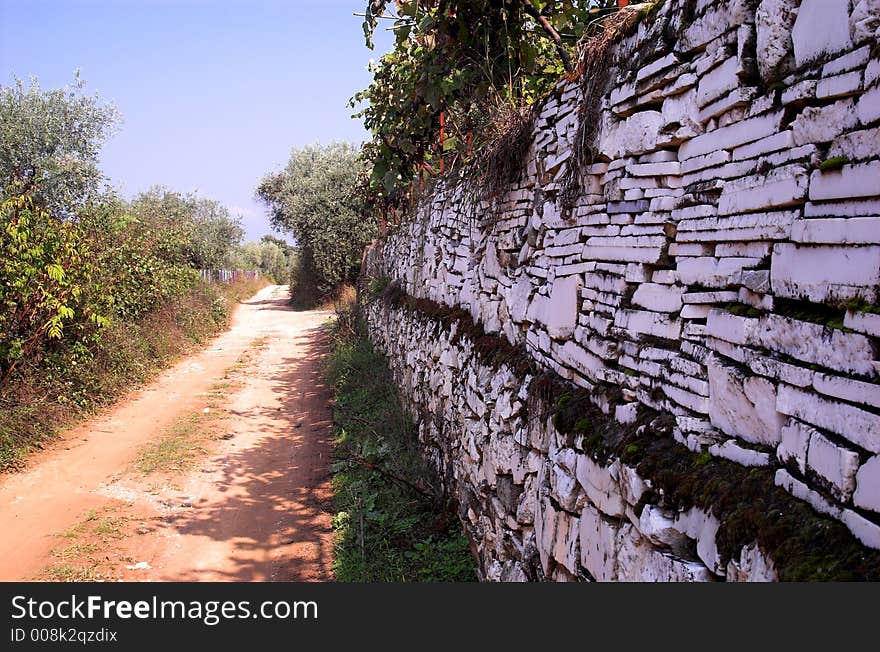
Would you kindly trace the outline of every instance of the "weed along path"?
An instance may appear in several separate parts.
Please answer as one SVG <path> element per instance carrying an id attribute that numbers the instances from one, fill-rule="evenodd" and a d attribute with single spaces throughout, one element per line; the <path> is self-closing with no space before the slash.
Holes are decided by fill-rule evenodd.
<path id="1" fill-rule="evenodd" d="M 331 315 L 327 312 L 290 310 L 286 286 L 269 286 L 236 309 L 231 328 L 202 351 L 179 362 L 150 385 L 138 390 L 106 413 L 64 434 L 52 447 L 34 456 L 25 471 L 0 476 L 0 580 L 329 580 L 332 544 L 329 468 L 331 448 L 330 391 L 323 385 L 323 363 L 327 342 L 322 327 Z"/>

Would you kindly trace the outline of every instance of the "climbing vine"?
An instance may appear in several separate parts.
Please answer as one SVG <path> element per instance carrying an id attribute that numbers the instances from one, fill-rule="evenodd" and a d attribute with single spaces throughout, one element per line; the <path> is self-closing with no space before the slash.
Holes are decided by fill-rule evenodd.
<path id="1" fill-rule="evenodd" d="M 352 106 L 364 105 L 358 114 L 373 137 L 362 149 L 370 173 L 361 186 L 370 206 L 387 215 L 404 206 L 425 179 L 474 160 L 476 154 L 522 123 L 532 104 L 547 93 L 565 72 L 573 72 L 572 58 L 578 38 L 593 23 L 619 6 L 617 0 L 397 0 L 394 15 L 388 15 L 388 0 L 368 0 L 363 27 L 368 45 L 381 20 L 389 20 L 395 35 L 395 47 L 372 67 L 373 83 L 352 98 Z"/>

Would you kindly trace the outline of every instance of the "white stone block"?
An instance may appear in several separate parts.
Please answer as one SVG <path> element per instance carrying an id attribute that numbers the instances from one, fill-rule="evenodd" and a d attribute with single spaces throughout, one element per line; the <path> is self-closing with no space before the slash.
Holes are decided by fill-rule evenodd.
<path id="1" fill-rule="evenodd" d="M 868 63 L 871 48 L 866 45 L 833 60 L 825 64 L 822 69 L 822 77 L 828 77 L 833 76 L 841 73 L 864 67 Z"/>
<path id="2" fill-rule="evenodd" d="M 688 391 L 677 386 L 662 382 L 658 385 L 667 397 L 676 403 L 694 412 L 701 414 L 708 414 L 709 410 L 709 402 L 707 397 Z"/>
<path id="3" fill-rule="evenodd" d="M 814 429 L 794 419 L 788 419 L 781 431 L 781 440 L 776 450 L 777 459 L 784 464 L 794 462 L 803 475 L 806 471 L 807 456 L 812 435 L 819 433 Z"/>
<path id="4" fill-rule="evenodd" d="M 705 235 L 700 236 L 700 240 L 708 241 L 717 240 L 716 234 L 733 230 L 748 231 L 758 228 L 776 226 L 787 236 L 790 231 L 791 224 L 799 217 L 799 213 L 795 211 L 773 211 L 773 212 L 726 216 L 718 216 L 695 219 L 684 219 L 679 222 L 676 236 L 677 242 L 688 236 L 689 231 L 712 232 L 712 238 Z M 753 238 L 757 240 L 764 238 Z M 724 240 L 728 238 L 720 238 Z"/>
<path id="5" fill-rule="evenodd" d="M 777 411 L 792 416 L 829 431 L 873 453 L 880 453 L 880 416 L 841 402 L 824 399 L 813 393 L 785 385 L 780 385 L 777 396 Z"/>
<path id="6" fill-rule="evenodd" d="M 849 23 L 849 0 L 802 0 L 792 32 L 793 45 L 795 60 L 798 67 L 851 48 L 852 44 Z"/>
<path id="7" fill-rule="evenodd" d="M 707 304 L 688 304 L 683 306 L 680 315 L 682 319 L 691 319 L 695 320 L 706 319 L 711 309 L 711 306 Z"/>
<path id="8" fill-rule="evenodd" d="M 600 130 L 599 143 L 599 150 L 610 158 L 615 159 L 630 155 L 638 155 L 655 149 L 660 137 L 659 133 L 664 121 L 662 114 L 657 111 L 641 111 L 614 124 Z"/>
<path id="9" fill-rule="evenodd" d="M 853 165 L 845 165 L 839 170 L 825 172 L 815 171 L 812 175 L 810 181 L 810 199 L 814 201 L 842 199 L 880 195 L 880 161 L 873 161 L 868 163 Z"/>
<path id="10" fill-rule="evenodd" d="M 854 379 L 817 372 L 813 376 L 812 386 L 817 391 L 823 394 L 851 402 L 880 408 L 880 384 L 864 382 Z"/>
<path id="11" fill-rule="evenodd" d="M 702 243 L 698 242 L 688 243 L 681 243 L 675 242 L 669 245 L 668 252 L 670 256 L 680 256 L 684 257 L 697 256 L 699 257 L 712 256 L 715 251 L 714 245 L 710 243 Z"/>
<path id="12" fill-rule="evenodd" d="M 723 572 L 715 538 L 721 522 L 715 517 L 694 506 L 687 511 L 676 516 L 676 527 L 691 538 L 697 541 L 697 555 L 711 571 L 719 574 Z"/>
<path id="13" fill-rule="evenodd" d="M 572 512 L 579 508 L 583 500 L 579 485 L 574 477 L 558 464 L 552 464 L 550 470 L 550 484 L 551 494 L 556 500 L 562 509 Z"/>
<path id="14" fill-rule="evenodd" d="M 847 311 L 844 321 L 844 327 L 855 331 L 876 337 L 880 337 L 880 314 L 859 312 L 851 311 Z"/>
<path id="15" fill-rule="evenodd" d="M 508 311 L 512 319 L 516 322 L 522 322 L 526 319 L 526 315 L 529 307 L 529 301 L 532 290 L 532 283 L 526 275 L 522 275 L 510 289 L 506 298 L 507 299 Z"/>
<path id="16" fill-rule="evenodd" d="M 626 505 L 621 495 L 617 481 L 617 463 L 604 467 L 595 462 L 586 453 L 577 457 L 577 479 L 592 504 L 602 512 L 612 517 L 623 517 L 626 512 Z"/>
<path id="17" fill-rule="evenodd" d="M 681 320 L 672 319 L 667 315 L 649 311 L 621 310 L 616 313 L 614 322 L 617 327 L 628 330 L 631 334 L 644 334 L 662 338 L 675 340 L 679 338 L 681 333 Z"/>
<path id="18" fill-rule="evenodd" d="M 768 453 L 758 451 L 738 445 L 734 440 L 729 440 L 719 444 L 713 444 L 708 447 L 708 452 L 714 456 L 723 458 L 734 462 L 743 466 L 770 466 L 770 457 Z"/>
<path id="19" fill-rule="evenodd" d="M 873 85 L 876 80 L 880 79 L 880 58 L 874 58 L 869 61 L 865 68 L 864 86 L 867 88 Z M 880 0 L 870 0 L 876 2 Z"/>
<path id="20" fill-rule="evenodd" d="M 679 529 L 676 525 L 674 514 L 670 515 L 654 505 L 645 505 L 639 518 L 637 525 L 640 532 L 650 541 L 656 545 L 679 551 L 687 550 L 690 538 Z"/>
<path id="21" fill-rule="evenodd" d="M 735 257 L 740 257 L 763 258 L 767 256 L 771 253 L 772 243 L 764 242 L 735 242 L 731 243 L 719 243 L 715 248 L 715 255 L 718 257 L 724 257 L 728 256 Z"/>
<path id="22" fill-rule="evenodd" d="M 707 123 L 710 119 L 717 118 L 724 120 L 729 119 L 736 108 L 745 111 L 750 105 L 758 93 L 757 89 L 753 87 L 738 86 L 725 95 L 700 108 L 694 119 L 699 123 Z M 693 136 L 703 132 L 697 131 Z"/>
<path id="23" fill-rule="evenodd" d="M 578 297 L 581 285 L 581 279 L 577 276 L 566 276 L 555 280 L 548 300 L 539 321 L 545 324 L 551 337 L 561 339 L 570 338 L 577 323 Z"/>
<path id="24" fill-rule="evenodd" d="M 852 11 L 850 17 L 850 28 L 853 41 L 858 44 L 863 42 L 872 38 L 877 38 L 880 27 L 880 0 L 853 0 L 852 5 Z"/>
<path id="25" fill-rule="evenodd" d="M 786 469 L 778 469 L 775 475 L 775 484 L 783 488 L 795 497 L 808 503 L 818 512 L 836 518 L 840 518 L 842 511 L 838 506 L 832 504 L 823 496 L 817 492 L 809 488 L 806 484 L 795 478 Z"/>
<path id="26" fill-rule="evenodd" d="M 782 112 L 775 112 L 753 117 L 715 130 L 694 138 L 682 144 L 679 151 L 679 156 L 682 161 L 723 149 L 733 149 L 740 146 L 779 132 L 782 118 Z"/>
<path id="27" fill-rule="evenodd" d="M 840 500 L 846 502 L 855 488 L 856 480 L 856 472 L 859 467 L 859 455 L 854 451 L 838 446 L 820 433 L 815 433 L 811 439 L 807 459 L 807 467 L 825 479 L 830 485 L 832 492 Z"/>
<path id="28" fill-rule="evenodd" d="M 627 166 L 627 170 L 631 175 L 639 177 L 670 176 L 678 176 L 681 171 L 681 164 L 677 161 L 670 161 L 668 162 L 642 163 L 638 164 L 631 164 Z"/>
<path id="29" fill-rule="evenodd" d="M 880 526 L 857 513 L 852 510 L 843 510 L 840 518 L 854 536 L 866 546 L 875 549 L 880 549 Z"/>
<path id="30" fill-rule="evenodd" d="M 793 319 L 779 315 L 770 314 L 759 320 L 750 320 L 754 325 L 748 334 L 750 345 L 765 348 L 808 363 L 823 366 L 834 370 L 870 376 L 878 375 L 874 365 L 874 351 L 869 340 L 862 335 L 850 333 L 813 323 Z"/>
<path id="31" fill-rule="evenodd" d="M 776 134 L 771 135 L 749 144 L 738 147 L 732 151 L 733 160 L 741 160 L 753 158 L 772 152 L 791 148 L 794 144 L 794 138 L 791 130 L 786 130 Z"/>
<path id="32" fill-rule="evenodd" d="M 828 154 L 828 158 L 837 157 L 843 157 L 850 161 L 863 161 L 867 159 L 880 157 L 880 126 L 875 128 L 849 132 L 838 137 L 831 144 Z"/>
<path id="33" fill-rule="evenodd" d="M 680 258 L 676 260 L 676 274 L 680 282 L 686 285 L 702 285 L 708 287 L 727 287 L 732 276 L 746 268 L 756 266 L 761 261 L 750 258 L 725 258 L 695 257 L 693 258 Z"/>
<path id="34" fill-rule="evenodd" d="M 858 100 L 856 109 L 859 120 L 863 125 L 869 125 L 880 120 L 880 86 L 876 86 L 871 89 L 867 90 Z"/>
<path id="35" fill-rule="evenodd" d="M 538 511 L 535 515 L 535 541 L 538 551 L 543 571 L 547 575 L 550 571 L 552 554 L 554 547 L 557 530 L 557 524 L 558 512 L 553 506 L 549 498 L 545 498 L 538 503 Z"/>
<path id="36" fill-rule="evenodd" d="M 713 337 L 735 344 L 746 344 L 753 339 L 753 331 L 759 327 L 758 320 L 737 316 L 725 310 L 711 309 L 706 326 L 706 334 Z"/>
<path id="37" fill-rule="evenodd" d="M 678 57 L 673 52 L 646 65 L 639 69 L 636 75 L 636 80 L 639 81 L 646 79 L 657 73 L 664 71 L 679 63 Z"/>
<path id="38" fill-rule="evenodd" d="M 686 174 L 728 163 L 731 159 L 731 152 L 724 150 L 718 150 L 707 154 L 696 156 L 681 162 L 681 173 Z"/>
<path id="39" fill-rule="evenodd" d="M 682 298 L 683 288 L 679 286 L 662 285 L 653 283 L 645 283 L 638 286 L 632 298 L 633 304 L 653 311 L 671 313 L 678 312 L 682 306 Z"/>
<path id="40" fill-rule="evenodd" d="M 806 107 L 792 124 L 793 140 L 795 145 L 802 145 L 812 143 L 821 143 L 831 141 L 842 133 L 853 128 L 859 123 L 855 110 L 855 101 L 851 99 L 846 99 L 821 107 Z"/>
<path id="41" fill-rule="evenodd" d="M 848 199 L 823 203 L 819 203 L 807 202 L 803 210 L 803 216 L 808 218 L 817 217 L 844 217 L 875 216 L 880 215 L 880 199 L 856 200 Z"/>
<path id="42" fill-rule="evenodd" d="M 793 46 L 791 31 L 797 14 L 798 0 L 762 0 L 756 11 L 755 19 L 756 29 L 756 57 L 758 67 L 762 80 L 766 83 L 776 80 L 780 74 L 786 72 L 785 64 L 792 54 Z"/>
<path id="43" fill-rule="evenodd" d="M 620 531 L 618 537 L 616 581 L 656 582 L 707 582 L 713 580 L 711 573 L 704 565 L 698 562 L 686 561 L 657 550 L 647 540 L 640 536 L 634 526 L 627 524 Z"/>
<path id="44" fill-rule="evenodd" d="M 705 74 L 700 80 L 697 86 L 696 101 L 698 106 L 703 107 L 713 101 L 738 87 L 740 82 L 739 77 L 740 63 L 737 57 L 731 57 Z"/>
<path id="45" fill-rule="evenodd" d="M 862 72 L 859 70 L 821 79 L 817 84 L 816 91 L 816 97 L 821 100 L 852 95 L 858 93 L 862 87 Z"/>
<path id="46" fill-rule="evenodd" d="M 797 243 L 824 244 L 880 244 L 880 217 L 860 217 L 845 219 L 826 218 L 797 220 L 792 226 L 791 240 Z"/>
<path id="47" fill-rule="evenodd" d="M 585 245 L 582 255 L 584 259 L 600 261 L 638 262 L 645 263 L 658 263 L 663 257 L 665 246 L 646 247 L 607 246 L 589 245 Z"/>
<path id="48" fill-rule="evenodd" d="M 577 573 L 580 554 L 579 543 L 579 518 L 565 513 L 560 513 L 556 522 L 556 531 L 552 553 L 555 560 L 563 566 L 573 575 Z"/>
<path id="49" fill-rule="evenodd" d="M 755 543 L 743 548 L 738 560 L 729 560 L 725 579 L 729 582 L 775 582 L 779 579 L 773 560 L 767 557 Z"/>
<path id="50" fill-rule="evenodd" d="M 709 292 L 691 292 L 683 295 L 682 299 L 685 304 L 702 304 L 725 303 L 736 301 L 738 296 L 736 292 L 728 291 L 711 291 Z"/>
<path id="51" fill-rule="evenodd" d="M 594 380 L 599 378 L 606 366 L 602 359 L 571 341 L 568 341 L 559 349 L 557 354 L 559 361 L 573 368 L 577 371 Z"/>
<path id="52" fill-rule="evenodd" d="M 795 103 L 800 104 L 815 98 L 816 87 L 818 82 L 814 79 L 807 79 L 799 82 L 795 83 L 784 90 L 781 97 L 781 101 L 784 106 L 788 106 Z"/>
<path id="53" fill-rule="evenodd" d="M 880 456 L 875 455 L 859 468 L 856 477 L 856 489 L 853 495 L 853 502 L 856 506 L 876 512 L 880 512 Z"/>
<path id="54" fill-rule="evenodd" d="M 880 246 L 804 246 L 778 242 L 774 247 L 771 263 L 771 283 L 774 295 L 781 297 L 822 302 L 860 297 L 873 301 L 876 296 L 876 287 L 880 282 Z"/>
<path id="55" fill-rule="evenodd" d="M 616 578 L 617 564 L 617 538 L 618 528 L 604 519 L 592 505 L 586 504 L 582 512 L 579 521 L 580 559 L 581 565 L 598 581 L 612 581 Z"/>
<path id="56" fill-rule="evenodd" d="M 806 197 L 808 186 L 808 178 L 805 169 L 799 166 L 789 166 L 763 176 L 763 180 L 758 185 L 741 187 L 736 184 L 725 186 L 719 201 L 718 210 L 719 215 L 727 215 L 788 206 L 801 203 Z M 749 178 L 744 182 L 752 183 L 758 179 Z"/>
<path id="57" fill-rule="evenodd" d="M 727 435 L 738 437 L 750 443 L 776 446 L 781 439 L 781 433 L 784 417 L 776 411 L 776 389 L 773 383 L 761 377 L 748 377 L 732 367 L 713 360 L 708 364 L 709 394 L 709 414 L 712 424 Z"/>

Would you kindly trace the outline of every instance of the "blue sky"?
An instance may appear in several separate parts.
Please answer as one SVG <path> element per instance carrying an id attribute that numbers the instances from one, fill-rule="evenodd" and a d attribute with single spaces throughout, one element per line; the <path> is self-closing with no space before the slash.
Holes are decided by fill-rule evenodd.
<path id="1" fill-rule="evenodd" d="M 264 209 L 252 196 L 260 176 L 283 167 L 293 146 L 336 140 L 363 141 L 367 135 L 346 104 L 351 96 L 370 82 L 366 64 L 390 47 L 391 34 L 380 28 L 373 53 L 364 46 L 361 25 L 364 0 L 0 0 L 0 84 L 10 84 L 14 74 L 23 79 L 35 74 L 45 89 L 68 84 L 79 67 L 88 89 L 115 103 L 124 117 L 121 128 L 102 150 L 102 167 L 112 183 L 128 198 L 156 183 L 220 200 L 243 218 L 249 240 L 270 232 Z"/>

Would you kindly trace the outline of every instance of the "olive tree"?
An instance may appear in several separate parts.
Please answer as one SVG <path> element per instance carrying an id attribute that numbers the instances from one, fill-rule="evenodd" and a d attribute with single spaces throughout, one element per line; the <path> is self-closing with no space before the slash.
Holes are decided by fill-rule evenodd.
<path id="1" fill-rule="evenodd" d="M 234 256 L 244 234 L 239 219 L 232 217 L 226 207 L 218 201 L 198 197 L 193 194 L 184 194 L 159 186 L 155 186 L 138 196 L 131 202 L 131 212 L 139 220 L 150 227 L 159 237 L 167 241 L 166 252 L 169 258 L 196 269 L 220 269 L 232 266 Z"/>
<path id="2" fill-rule="evenodd" d="M 120 119 L 116 109 L 96 96 L 87 96 L 84 92 L 85 83 L 76 74 L 73 85 L 58 89 L 44 90 L 33 77 L 28 85 L 16 78 L 11 86 L 0 85 L 0 197 L 27 191 L 35 199 L 58 216 L 71 216 L 86 200 L 97 192 L 103 179 L 98 166 L 98 156 L 101 147 Z"/>
<path id="3" fill-rule="evenodd" d="M 273 226 L 280 231 L 291 234 L 299 246 L 298 266 L 293 283 L 299 287 L 294 290 L 308 295 L 307 289 L 312 289 L 319 299 L 330 295 L 341 286 L 356 279 L 363 249 L 376 235 L 374 220 L 364 218 L 363 198 L 358 194 L 356 186 L 363 169 L 355 145 L 338 141 L 325 146 L 317 145 L 293 149 L 288 165 L 282 172 L 266 176 L 257 187 L 257 196 L 267 204 Z"/>

